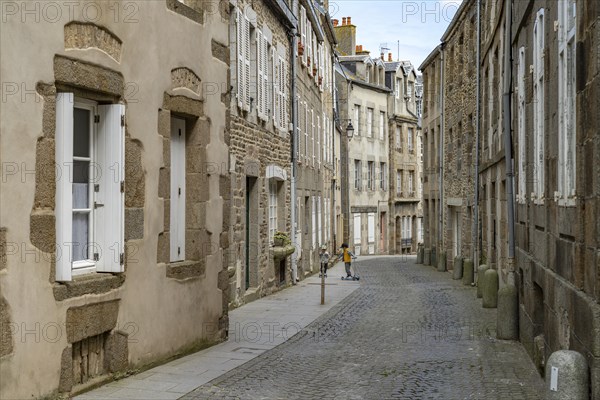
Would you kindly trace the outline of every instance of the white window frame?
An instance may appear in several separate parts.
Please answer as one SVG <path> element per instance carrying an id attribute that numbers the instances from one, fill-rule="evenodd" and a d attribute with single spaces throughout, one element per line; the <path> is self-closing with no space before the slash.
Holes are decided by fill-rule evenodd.
<path id="1" fill-rule="evenodd" d="M 397 195 L 401 195 L 402 193 L 402 170 L 397 170 L 396 179 L 396 193 Z"/>
<path id="2" fill-rule="evenodd" d="M 359 213 L 354 213 L 353 216 L 354 227 L 353 232 L 354 245 L 360 245 L 361 243 L 361 214 Z"/>
<path id="3" fill-rule="evenodd" d="M 375 213 L 368 213 L 367 217 L 368 237 L 368 243 L 371 244 L 375 243 Z"/>
<path id="4" fill-rule="evenodd" d="M 558 36 L 559 75 L 558 84 L 559 93 L 558 97 L 559 101 L 558 112 L 559 116 L 558 155 L 558 190 L 555 195 L 561 205 L 575 206 L 576 180 L 576 33 L 577 27 L 576 0 L 559 0 L 558 9 L 558 17 L 559 21 Z"/>
<path id="5" fill-rule="evenodd" d="M 56 128 L 55 139 L 56 143 L 55 160 L 57 168 L 61 175 L 56 181 L 55 211 L 56 225 L 56 282 L 71 281 L 74 275 L 93 272 L 107 272 L 116 273 L 123 272 L 124 254 L 124 131 L 125 106 L 121 104 L 98 105 L 94 102 L 84 99 L 75 98 L 74 93 L 62 92 L 56 96 Z M 82 108 L 90 111 L 91 128 L 90 157 L 79 161 L 90 161 L 90 179 L 88 183 L 88 204 L 90 204 L 90 222 L 88 226 L 88 255 L 92 255 L 91 259 L 73 262 L 73 161 L 78 159 L 73 156 L 74 130 L 74 108 Z"/>
<path id="6" fill-rule="evenodd" d="M 383 191 L 387 190 L 386 189 L 386 169 L 387 171 L 386 163 L 384 162 L 380 162 L 380 189 Z"/>
<path id="7" fill-rule="evenodd" d="M 412 153 L 414 150 L 413 144 L 414 128 L 410 127 L 408 128 L 407 141 L 407 146 L 409 153 Z"/>
<path id="8" fill-rule="evenodd" d="M 533 192 L 531 196 L 535 204 L 542 204 L 544 200 L 544 177 L 545 151 L 544 147 L 545 113 L 544 103 L 545 99 L 544 94 L 544 57 L 545 37 L 544 20 L 544 9 L 540 9 L 537 14 L 533 30 L 533 108 L 534 141 L 533 162 L 534 167 L 533 180 Z"/>
<path id="9" fill-rule="evenodd" d="M 268 220 L 269 238 L 269 242 L 272 243 L 274 236 L 278 229 L 278 220 L 277 216 L 278 212 L 278 183 L 276 179 L 272 178 L 268 180 L 268 197 L 269 201 L 268 206 Z"/>
<path id="10" fill-rule="evenodd" d="M 396 78 L 395 81 L 395 95 L 396 99 L 400 99 L 401 97 L 401 80 L 398 78 Z"/>
<path id="11" fill-rule="evenodd" d="M 355 105 L 354 108 L 354 116 L 355 124 L 354 128 L 355 130 L 355 134 L 358 136 L 360 136 L 360 120 L 361 106 L 359 105 Z"/>
<path id="12" fill-rule="evenodd" d="M 385 125 L 386 120 L 385 116 L 385 112 L 381 111 L 380 112 L 380 130 L 379 128 L 380 138 L 381 140 L 385 140 Z"/>
<path id="13" fill-rule="evenodd" d="M 373 108 L 367 108 L 367 136 L 368 138 L 372 138 L 373 136 Z"/>
<path id="14" fill-rule="evenodd" d="M 409 171 L 408 178 L 408 188 L 409 196 L 414 197 L 414 171 Z"/>
<path id="15" fill-rule="evenodd" d="M 361 160 L 355 159 L 354 162 L 355 175 L 354 180 L 355 184 L 354 185 L 354 189 L 360 191 L 362 188 L 362 164 Z"/>
<path id="16" fill-rule="evenodd" d="M 374 190 L 375 170 L 375 162 L 373 161 L 368 161 L 367 164 L 367 190 L 371 190 L 370 191 Z"/>
<path id="17" fill-rule="evenodd" d="M 186 214 L 185 205 L 186 191 L 186 126 L 184 118 L 171 117 L 170 159 L 170 230 L 170 262 L 185 261 L 185 236 Z"/>

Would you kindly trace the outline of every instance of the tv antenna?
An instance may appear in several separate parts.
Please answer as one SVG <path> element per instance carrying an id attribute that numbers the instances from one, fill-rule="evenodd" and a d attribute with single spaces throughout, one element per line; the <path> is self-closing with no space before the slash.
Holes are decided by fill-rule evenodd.
<path id="1" fill-rule="evenodd" d="M 384 56 L 386 52 L 386 50 L 392 50 L 390 49 L 392 48 L 388 47 L 388 43 L 381 43 L 379 47 L 381 56 Z"/>

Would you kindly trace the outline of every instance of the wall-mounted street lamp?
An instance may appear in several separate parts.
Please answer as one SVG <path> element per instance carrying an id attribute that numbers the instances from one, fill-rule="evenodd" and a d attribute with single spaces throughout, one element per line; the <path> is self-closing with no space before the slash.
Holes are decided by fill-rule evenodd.
<path id="1" fill-rule="evenodd" d="M 350 120 L 346 128 L 346 133 L 349 139 L 352 139 L 354 132 L 354 128 L 351 121 Z"/>

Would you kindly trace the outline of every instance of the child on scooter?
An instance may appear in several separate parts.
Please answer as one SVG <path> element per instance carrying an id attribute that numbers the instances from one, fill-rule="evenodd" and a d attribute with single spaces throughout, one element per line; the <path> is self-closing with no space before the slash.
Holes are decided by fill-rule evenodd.
<path id="1" fill-rule="evenodd" d="M 351 278 L 352 277 L 351 268 L 351 263 L 352 259 L 356 259 L 356 256 L 349 250 L 349 246 L 345 243 L 344 242 L 341 246 L 341 252 L 338 257 L 342 257 L 343 260 L 345 264 L 345 268 L 347 276 L 347 278 Z"/>
<path id="2" fill-rule="evenodd" d="M 326 245 L 321 246 L 320 259 L 320 272 L 319 276 L 320 278 L 323 274 L 325 278 L 326 276 L 327 278 L 327 270 L 330 257 L 330 255 L 327 251 Z"/>

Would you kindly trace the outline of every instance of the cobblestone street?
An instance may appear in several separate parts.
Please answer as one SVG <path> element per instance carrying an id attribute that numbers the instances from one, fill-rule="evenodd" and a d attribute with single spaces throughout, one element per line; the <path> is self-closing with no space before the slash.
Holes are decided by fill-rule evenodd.
<path id="1" fill-rule="evenodd" d="M 495 340 L 496 310 L 482 309 L 474 288 L 462 286 L 461 281 L 453 281 L 448 273 L 441 273 L 430 267 L 415 264 L 415 258 L 386 257 L 363 260 L 355 264 L 361 277 L 359 289 L 288 341 L 186 395 L 185 399 L 226 398 L 293 398 L 414 399 L 418 398 L 461 399 L 541 399 L 543 383 L 520 343 Z M 330 276 L 327 284 L 336 284 L 339 278 Z"/>

